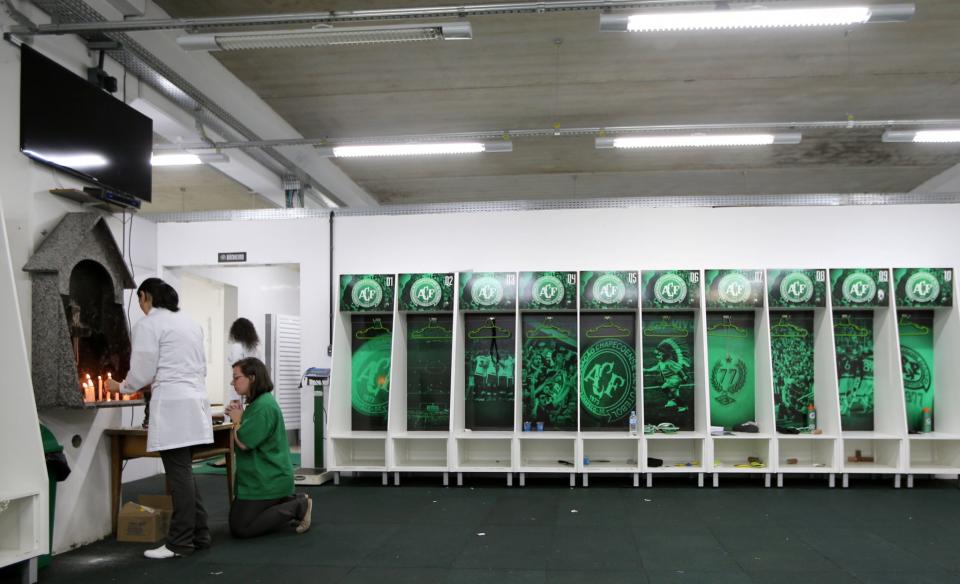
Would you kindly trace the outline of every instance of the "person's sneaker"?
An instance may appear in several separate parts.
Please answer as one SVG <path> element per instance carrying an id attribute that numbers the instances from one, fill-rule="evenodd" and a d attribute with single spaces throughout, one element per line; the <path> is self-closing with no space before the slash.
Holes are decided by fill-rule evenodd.
<path id="1" fill-rule="evenodd" d="M 176 557 L 180 557 L 181 554 L 179 554 L 167 548 L 165 544 L 157 548 L 144 551 L 144 556 L 149 559 L 168 559 Z"/>
<path id="2" fill-rule="evenodd" d="M 296 533 L 301 534 L 309 530 L 312 518 L 312 500 L 309 495 L 306 495 L 306 512 L 296 528 Z"/>

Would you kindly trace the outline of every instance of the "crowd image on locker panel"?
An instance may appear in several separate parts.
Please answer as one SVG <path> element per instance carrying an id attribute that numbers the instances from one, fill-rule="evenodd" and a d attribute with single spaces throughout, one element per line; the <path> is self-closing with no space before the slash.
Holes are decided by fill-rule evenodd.
<path id="1" fill-rule="evenodd" d="M 802 427 L 806 425 L 806 408 L 813 403 L 814 379 L 813 347 L 803 338 L 781 338 L 773 337 L 771 346 L 773 365 L 776 415 L 777 425 L 787 427 Z"/>
<path id="2" fill-rule="evenodd" d="M 524 347 L 523 380 L 525 411 L 525 420 L 529 416 L 532 421 L 542 421 L 551 426 L 569 426 L 575 423 L 575 402 L 571 397 L 575 391 L 576 381 L 576 354 L 574 349 L 552 340 L 540 340 L 535 345 Z"/>

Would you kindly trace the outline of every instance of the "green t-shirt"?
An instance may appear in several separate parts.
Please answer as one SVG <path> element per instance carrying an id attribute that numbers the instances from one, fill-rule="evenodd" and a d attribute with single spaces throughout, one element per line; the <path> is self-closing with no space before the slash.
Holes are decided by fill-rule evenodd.
<path id="1" fill-rule="evenodd" d="M 237 433 L 237 439 L 246 446 L 247 451 L 236 447 L 236 498 L 246 500 L 263 500 L 276 499 L 289 496 L 294 493 L 294 476 L 282 413 L 272 393 L 266 393 L 261 395 L 245 409 Z"/>

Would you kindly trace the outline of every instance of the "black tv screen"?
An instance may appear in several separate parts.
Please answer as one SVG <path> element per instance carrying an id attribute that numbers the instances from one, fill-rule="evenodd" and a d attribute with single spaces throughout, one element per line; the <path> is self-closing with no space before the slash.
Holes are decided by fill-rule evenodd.
<path id="1" fill-rule="evenodd" d="M 149 202 L 151 198 L 151 180 L 152 120 L 65 68 L 26 46 L 22 46 L 21 88 L 20 149 L 26 155 L 35 160 L 80 177 L 104 189 L 128 194 Z"/>

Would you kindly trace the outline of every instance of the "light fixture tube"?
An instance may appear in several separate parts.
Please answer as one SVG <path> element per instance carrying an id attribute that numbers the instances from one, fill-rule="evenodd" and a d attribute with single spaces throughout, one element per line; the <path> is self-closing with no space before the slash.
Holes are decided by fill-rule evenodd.
<path id="1" fill-rule="evenodd" d="M 173 166 L 196 165 L 203 164 L 200 158 L 197 154 L 183 153 L 170 153 L 166 154 L 154 154 L 151 158 L 151 166 Z"/>
<path id="2" fill-rule="evenodd" d="M 472 27 L 466 20 L 446 23 L 427 23 L 357 27 L 293 29 L 284 30 L 193 34 L 180 36 L 177 40 L 178 45 L 185 50 L 202 50 L 206 51 L 284 48 L 321 47 L 343 45 L 357 45 L 438 40 L 472 40 Z"/>
<path id="3" fill-rule="evenodd" d="M 780 144 L 799 144 L 803 136 L 798 133 L 778 133 L 776 134 L 709 134 L 675 135 L 627 136 L 619 137 L 597 137 L 594 144 L 597 149 L 617 148 L 622 149 L 654 149 L 677 148 L 732 147 L 738 147 Z"/>
<path id="4" fill-rule="evenodd" d="M 899 131 L 891 130 L 885 131 L 882 137 L 882 141 L 890 143 L 899 142 L 926 143 L 955 143 L 960 142 L 960 129 L 955 129 L 951 130 L 931 130 L 909 131 Z"/>
<path id="5" fill-rule="evenodd" d="M 318 148 L 321 155 L 338 158 L 381 157 L 464 154 L 488 152 L 512 152 L 512 141 L 497 141 L 495 142 L 422 143 L 392 144 L 366 144 L 346 145 Z"/>
<path id="6" fill-rule="evenodd" d="M 638 14 L 601 14 L 599 30 L 609 32 L 671 32 L 680 31 L 794 27 L 844 26 L 880 22 L 897 22 L 909 20 L 915 12 L 915 5 L 910 3 L 874 6 L 856 5 L 832 7 L 782 8 L 770 8 L 759 6 L 742 9 L 729 9 L 708 11 L 662 12 L 651 11 Z"/>

